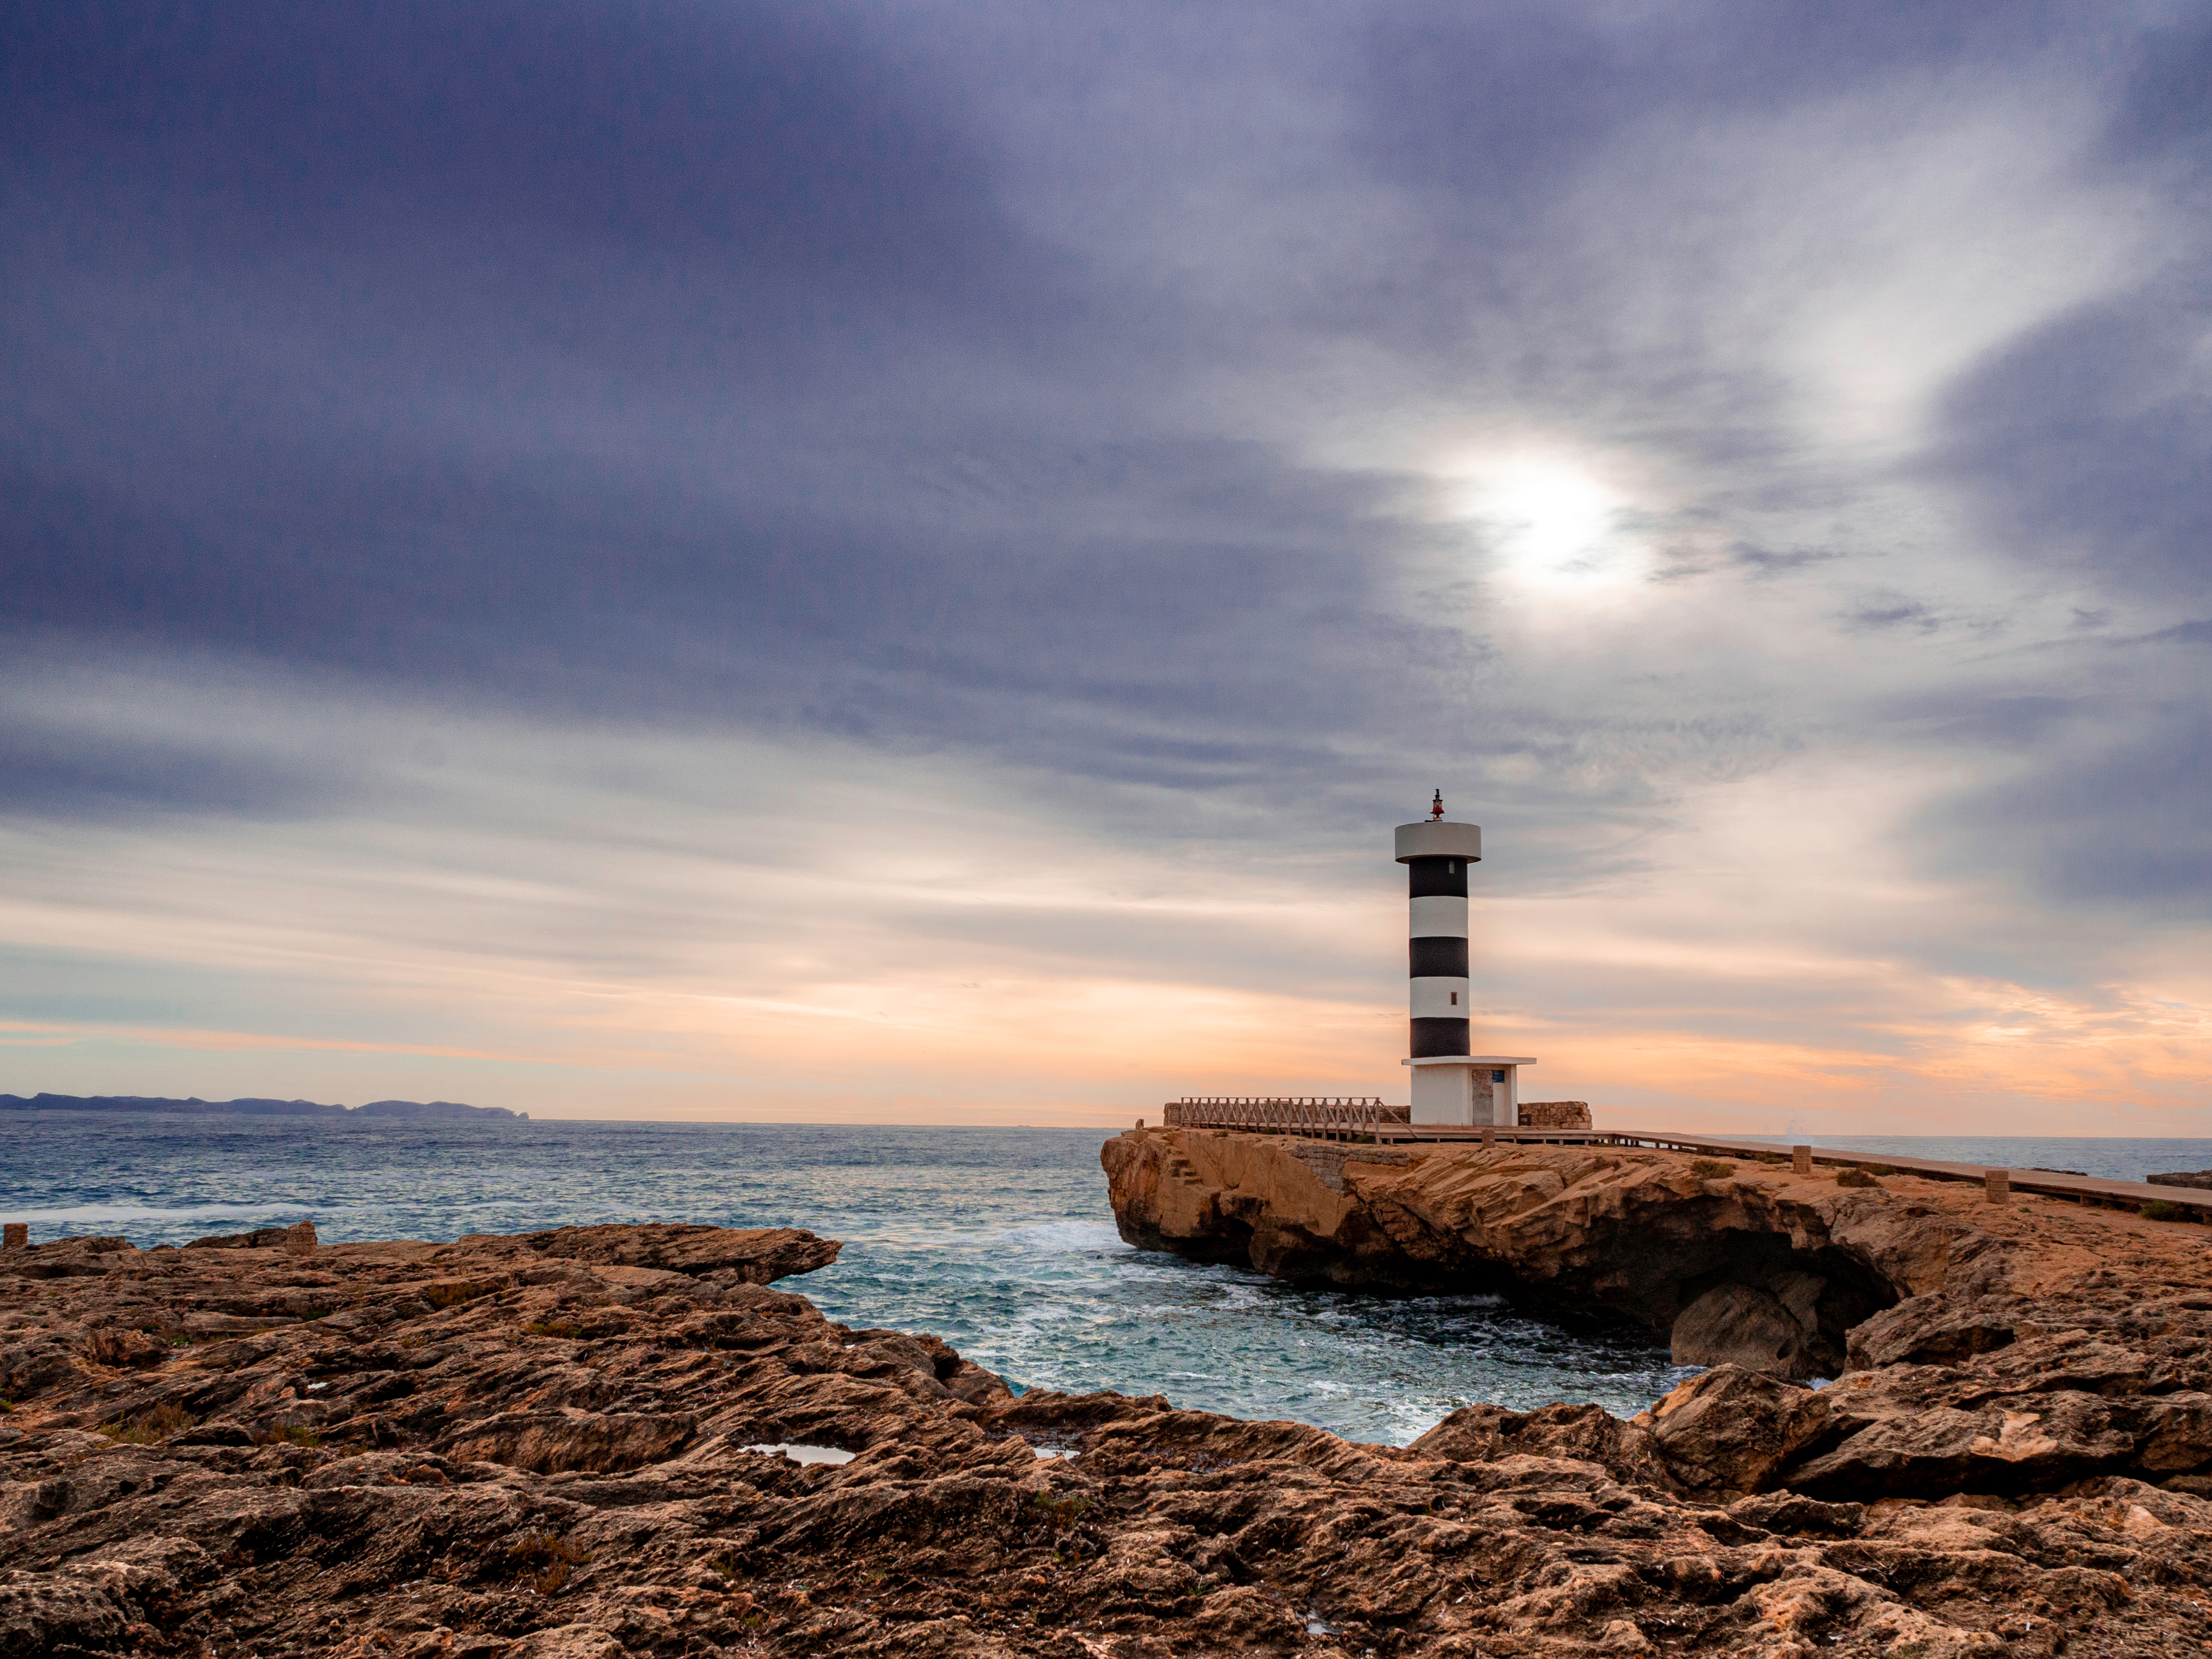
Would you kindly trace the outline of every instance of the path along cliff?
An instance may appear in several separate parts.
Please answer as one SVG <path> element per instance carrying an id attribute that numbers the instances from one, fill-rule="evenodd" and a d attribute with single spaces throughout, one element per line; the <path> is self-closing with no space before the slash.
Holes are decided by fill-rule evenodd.
<path id="1" fill-rule="evenodd" d="M 641 1225 L 424 1243 L 320 1245 L 299 1232 L 151 1251 L 97 1237 L 0 1251 L 0 1656 L 344 1656 L 344 1659 L 621 1659 L 627 1655 L 1049 1656 L 1051 1659 L 1175 1659 L 1201 1655 L 1474 1656 L 2201 1654 L 2212 1596 L 2212 1507 L 2197 1470 L 2212 1448 L 2197 1389 L 2209 1295 L 2179 1273 L 2180 1247 L 2124 1229 L 2084 1237 L 2102 1263 L 2040 1290 L 2034 1268 L 1975 1266 L 2004 1253 L 1957 1233 L 1936 1283 L 1854 1328 L 1869 1366 L 1818 1392 L 1738 1366 L 1708 1371 L 1633 1424 L 1586 1406 L 1461 1410 L 1408 1449 L 1351 1443 L 1311 1428 L 1176 1410 L 1166 1399 L 1016 1391 L 932 1335 L 845 1327 L 772 1283 L 830 1263 L 839 1246 L 805 1232 Z M 1563 1233 L 1553 1251 L 1563 1273 L 1609 1273 Z M 835 1448 L 843 1462 L 796 1462 L 776 1446 Z M 1897 1264 L 1851 1222 L 1843 1248 Z"/>

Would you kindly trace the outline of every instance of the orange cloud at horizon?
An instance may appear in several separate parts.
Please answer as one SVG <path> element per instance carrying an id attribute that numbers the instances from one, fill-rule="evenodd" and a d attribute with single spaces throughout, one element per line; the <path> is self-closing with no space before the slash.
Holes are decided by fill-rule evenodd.
<path id="1" fill-rule="evenodd" d="M 550 1019 L 557 1041 L 471 1048 L 234 1030 L 83 1025 L 10 1028 L 45 1036 L 125 1042 L 151 1054 L 302 1055 L 470 1062 L 469 1087 L 446 1095 L 550 1115 L 963 1122 L 1011 1121 L 1122 1124 L 1182 1094 L 1376 1094 L 1403 1101 L 1401 1015 L 1370 1004 L 1230 993 L 1213 987 L 1060 983 L 1043 994 L 998 994 L 963 1020 L 896 1020 L 713 998 L 586 991 Z M 1881 1049 L 1595 1021 L 1488 1024 L 1477 1047 L 1540 1056 L 1523 1085 L 1528 1098 L 1588 1098 L 1613 1126 L 1779 1132 L 1789 1122 L 1827 1134 L 1980 1133 L 2190 1134 L 2203 1128 L 2202 1084 L 2212 1045 L 2203 1034 L 2131 1029 L 2134 1009 L 2069 1011 L 2089 1032 L 2001 1033 L 1944 1018 L 1871 1034 L 1897 1046 Z M 2087 1101 L 2099 1102 L 2099 1121 L 2084 1121 Z M 265 1085 L 236 1092 L 289 1094 Z"/>
<path id="2" fill-rule="evenodd" d="M 1402 884 L 1380 841 L 1370 854 L 1188 839 L 1155 848 L 1036 815 L 1004 779 L 855 758 L 827 796 L 802 793 L 822 767 L 752 746 L 732 757 L 669 750 L 681 778 L 735 776 L 776 798 L 766 817 L 669 817 L 639 832 L 634 800 L 541 775 L 474 781 L 451 830 L 384 820 L 11 836 L 6 851 L 29 878 L 0 896 L 0 931 L 21 951 L 88 960 L 162 1009 L 155 1017 L 87 1012 L 12 1024 L 12 1092 L 462 1099 L 553 1116 L 1124 1124 L 1182 1093 L 1406 1096 Z M 1558 854 L 1540 883 L 1532 848 L 1496 832 L 1476 927 L 1477 1049 L 1538 1055 L 1526 1097 L 1590 1099 L 1603 1123 L 1776 1133 L 1792 1121 L 1831 1133 L 2203 1131 L 2212 1049 L 2212 955 L 2194 933 L 2110 945 L 2107 974 L 2044 987 L 1956 970 L 1926 939 L 1975 939 L 2004 920 L 2001 897 L 1914 873 L 1887 830 L 1926 799 L 1929 780 L 1826 759 L 1791 775 L 1716 785 L 1630 849 Z M 852 822 L 863 793 L 902 803 L 868 837 L 808 838 L 794 824 Z"/>

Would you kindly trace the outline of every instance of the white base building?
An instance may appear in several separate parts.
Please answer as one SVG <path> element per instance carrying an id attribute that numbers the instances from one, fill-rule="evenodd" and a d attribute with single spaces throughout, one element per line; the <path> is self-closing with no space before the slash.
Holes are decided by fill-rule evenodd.
<path id="1" fill-rule="evenodd" d="M 1517 1075 L 1519 1066 L 1537 1063 L 1533 1057 L 1471 1056 L 1431 1056 L 1407 1060 L 1402 1063 L 1412 1068 L 1411 1122 L 1416 1125 L 1516 1127 L 1520 1099 Z"/>

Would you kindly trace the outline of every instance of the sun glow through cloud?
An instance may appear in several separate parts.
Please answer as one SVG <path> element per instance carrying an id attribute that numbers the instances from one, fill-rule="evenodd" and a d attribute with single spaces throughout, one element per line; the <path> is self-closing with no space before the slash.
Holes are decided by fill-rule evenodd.
<path id="1" fill-rule="evenodd" d="M 1527 458 L 1478 470 L 1457 491 L 1456 511 L 1474 524 L 1485 544 L 1495 552 L 1500 574 L 1525 590 L 1541 594 L 1594 596 L 1621 591 L 1639 581 L 1649 568 L 1648 553 L 1632 532 L 1633 509 L 1627 499 L 1583 466 L 1562 459 Z"/>

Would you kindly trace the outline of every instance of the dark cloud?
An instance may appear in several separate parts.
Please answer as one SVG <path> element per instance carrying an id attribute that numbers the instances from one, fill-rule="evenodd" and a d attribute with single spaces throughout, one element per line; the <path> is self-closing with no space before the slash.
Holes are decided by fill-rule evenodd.
<path id="1" fill-rule="evenodd" d="M 1071 698 L 1177 722 L 1266 714 L 1269 728 L 1334 718 L 1346 686 L 1315 677 L 1329 662 L 1354 673 L 1363 649 L 1449 658 L 1452 636 L 1391 638 L 1363 610 L 1363 571 L 1313 538 L 1317 526 L 1344 537 L 1376 501 L 1371 487 L 1301 477 L 1261 455 L 1184 447 L 1066 459 L 1050 514 L 946 515 L 908 501 L 827 502 L 811 513 L 762 495 L 711 494 L 690 483 L 547 459 L 482 461 L 465 470 L 438 456 L 374 472 L 338 464 L 287 465 L 282 451 L 224 470 L 218 489 L 153 513 L 114 486 L 63 488 L 28 472 L 10 479 L 0 519 L 19 554 L 12 604 L 18 621 L 171 648 L 205 646 L 471 691 L 547 708 L 815 720 L 891 737 L 957 716 L 974 736 L 977 720 L 1035 721 L 1027 697 Z"/>
<path id="2" fill-rule="evenodd" d="M 1907 595 L 1894 593 L 1868 595 L 1845 616 L 1846 625 L 1856 631 L 1873 632 L 1903 630 L 1923 633 L 1935 632 L 1944 625 L 1942 618 L 1929 606 Z"/>
<path id="3" fill-rule="evenodd" d="M 1896 86 L 1905 104 L 1954 76 L 2002 88 L 2032 63 L 2112 101 L 2100 167 L 2146 177 L 2203 143 L 2186 78 L 2125 17 L 2033 4 L 1393 5 L 1285 12 L 1115 11 L 1121 30 L 1215 29 L 1200 51 L 1066 110 L 1052 137 L 1099 171 L 1026 184 L 1061 213 L 1056 235 L 1017 210 L 1023 155 L 1005 108 L 1047 66 L 1080 86 L 1119 37 L 1081 11 L 1015 25 L 843 5 L 393 1 L 307 7 L 26 5 L 0 20 L 0 527 L 12 638 L 45 653 L 247 662 L 306 678 L 559 720 L 641 717 L 985 751 L 1097 785 L 1238 792 L 1363 822 L 1405 788 L 1407 766 L 1534 769 L 1504 811 L 1581 817 L 1661 809 L 1678 787 L 1753 772 L 1803 740 L 1786 708 L 1744 721 L 1753 674 L 1686 642 L 1629 692 L 1583 695 L 1618 652 L 1599 627 L 1548 683 L 1515 678 L 1516 619 L 1485 592 L 1481 548 L 1435 530 L 1415 479 L 1340 462 L 1233 412 L 1293 402 L 1510 413 L 1683 463 L 1685 502 L 1664 521 L 1730 551 L 1679 557 L 1677 589 L 1717 568 L 1808 581 L 1881 541 L 1830 522 L 1747 532 L 1704 496 L 1778 515 L 1849 497 L 1848 469 L 1802 458 L 1774 346 L 1721 349 L 1741 248 L 1705 246 L 1669 277 L 1683 325 L 1624 344 L 1616 310 L 1650 251 L 1561 228 L 1554 208 L 1592 177 L 1632 198 L 1689 163 L 1657 139 Z M 2202 592 L 2208 414 L 2185 367 L 2203 296 L 2177 279 L 2088 307 L 1999 350 L 1949 394 L 1940 465 L 2024 560 L 2087 569 L 2115 593 Z M 20 750 L 21 802 L 45 810 L 301 811 L 343 797 L 306 759 L 246 763 L 147 742 L 65 755 L 39 737 Z M 1899 586 L 1821 627 L 1909 636 L 1966 611 Z M 1115 166 L 1125 146 L 1197 110 L 1227 150 Z M 1329 134 L 1278 173 L 1262 167 L 1283 106 L 1329 110 Z M 1407 211 L 1339 228 L 1326 212 L 1387 195 Z M 1372 378 L 1335 385 L 1340 346 Z"/>
<path id="4" fill-rule="evenodd" d="M 1743 542 L 1729 549 L 1729 562 L 1750 571 L 1755 577 L 1772 579 L 1850 556 L 1844 550 L 1826 548 L 1807 548 L 1772 549 Z"/>
<path id="5" fill-rule="evenodd" d="M 1194 757 L 1236 749 L 1255 765 L 1402 700 L 1408 671 L 1465 663 L 1457 630 L 1408 629 L 1369 599 L 1393 482 L 1318 472 L 1251 443 L 1156 435 L 1109 406 L 1131 360 L 1162 356 L 1141 322 L 1008 228 L 955 85 L 890 31 L 830 7 L 392 5 L 52 8 L 17 15 L 9 43 L 10 389 L 0 415 L 0 535 L 12 551 L 9 617 L 20 629 L 155 652 L 208 650 L 572 714 L 656 712 L 1051 753 L 1079 734 L 1100 766 L 1184 784 L 1221 775 Z M 1052 383 L 1047 420 L 1000 410 L 1007 386 Z M 1097 710 L 1170 731 L 1097 732 Z M 1103 344 L 1095 325 L 1111 312 L 1130 326 Z"/>
<path id="6" fill-rule="evenodd" d="M 2137 706 L 2124 719 L 2101 723 L 2043 751 L 2039 763 L 2023 779 L 1948 803 L 1930 818 L 1958 872 L 1987 881 L 2015 881 L 2019 897 L 2045 904 L 2147 908 L 2166 924 L 2212 919 L 2212 723 L 2201 708 L 2167 705 Z"/>
<path id="7" fill-rule="evenodd" d="M 987 282 L 1008 248 L 975 151 L 895 38 L 869 40 L 836 5 L 671 3 L 643 7 L 594 0 L 498 0 L 459 7 L 423 0 L 137 5 L 21 7 L 6 27 L 6 132 L 17 179 L 133 216 L 106 228 L 118 245 L 159 234 L 174 252 L 290 252 L 310 246 L 335 257 L 371 257 L 409 234 L 469 228 L 530 259 L 577 242 L 624 249 L 644 269 L 694 261 L 734 262 L 752 277 L 872 294 Z"/>
<path id="8" fill-rule="evenodd" d="M 2212 392 L 2201 369 L 2202 343 L 2212 331 L 2212 287 L 2179 276 L 2119 300 L 2089 305 L 2013 343 L 1953 390 L 1947 402 L 1950 441 L 1944 452 L 1948 474 L 1971 489 L 2008 550 L 2021 558 L 2069 572 L 2096 591 L 2196 606 L 2212 596 Z"/>
<path id="9" fill-rule="evenodd" d="M 0 777 L 5 777 L 5 810 L 12 815 L 109 822 L 207 815 L 264 820 L 312 817 L 359 801 L 362 791 L 343 768 L 296 756 L 268 756 L 232 744 L 86 734 L 82 730 L 0 721 Z"/>
<path id="10" fill-rule="evenodd" d="M 2167 643 L 2197 645 L 2212 645 L 2212 620 L 2186 623 L 2146 635 L 2140 641 L 2128 643 Z"/>
<path id="11" fill-rule="evenodd" d="M 2212 85 L 2212 22 L 2200 15 L 2184 15 L 2181 20 L 2150 32 L 2132 45 L 2132 67 L 2124 94 L 2110 125 L 2105 145 L 2108 159 L 2125 169 L 2147 166 L 2169 173 L 2179 167 L 2201 173 L 2212 169 L 2212 99 L 2207 99 L 2207 85 Z"/>
<path id="12" fill-rule="evenodd" d="M 2099 591 L 2136 599 L 2197 605 L 2212 591 L 2212 397 L 2202 370 L 2203 343 L 2212 333 L 2212 287 L 2202 274 L 2212 237 L 2212 206 L 2203 187 L 2212 161 L 2212 24 L 2197 16 L 2109 42 L 2120 72 L 2102 141 L 2083 170 L 2158 205 L 2159 235 L 2146 240 L 2139 279 L 2009 342 L 1949 390 L 1936 464 L 1972 491 L 2002 545 L 2029 562 L 2065 571 Z"/>
<path id="13" fill-rule="evenodd" d="M 1898 700 L 1882 711 L 1888 721 L 1946 742 L 1973 748 L 2018 751 L 2052 744 L 2069 725 L 2094 718 L 2097 711 L 2087 697 L 2046 695 L 1980 695 L 1955 693 Z"/>
<path id="14" fill-rule="evenodd" d="M 1835 6 L 1819 0 L 1692 0 L 1662 7 L 1582 8 L 1514 0 L 1480 7 L 1424 3 L 1379 9 L 1368 36 L 1372 153 L 1393 176 L 1421 181 L 1498 210 L 1523 209 L 1556 191 L 1575 171 L 1614 159 L 1622 137 L 1657 114 L 1706 120 L 1734 111 L 1779 111 L 1891 76 L 1924 77 L 2029 54 L 2071 35 L 2081 46 L 2102 32 L 2072 9 L 2044 3 L 1993 7 L 1970 0 Z"/>

